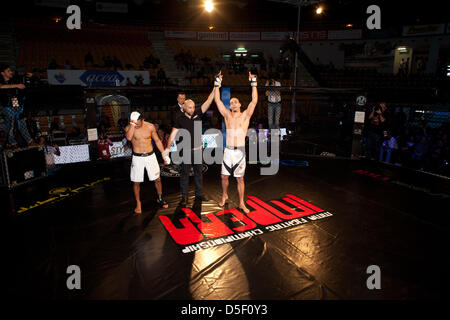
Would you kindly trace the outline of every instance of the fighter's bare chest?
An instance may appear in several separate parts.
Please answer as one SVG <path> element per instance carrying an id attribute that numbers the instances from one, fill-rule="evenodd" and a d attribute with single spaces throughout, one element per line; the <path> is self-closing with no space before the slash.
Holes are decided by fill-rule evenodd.
<path id="1" fill-rule="evenodd" d="M 248 120 L 242 115 L 238 117 L 230 117 L 226 120 L 227 128 L 230 129 L 244 128 L 248 127 Z"/>
<path id="2" fill-rule="evenodd" d="M 151 133 L 150 129 L 146 128 L 139 128 L 141 129 L 136 129 L 134 134 L 133 139 L 138 140 L 142 140 L 151 139 Z"/>

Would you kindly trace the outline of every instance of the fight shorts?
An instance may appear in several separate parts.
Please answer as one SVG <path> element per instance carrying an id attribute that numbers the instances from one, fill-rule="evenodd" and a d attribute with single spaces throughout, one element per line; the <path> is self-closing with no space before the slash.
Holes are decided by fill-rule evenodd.
<path id="1" fill-rule="evenodd" d="M 243 177 L 245 173 L 246 163 L 245 147 L 231 147 L 227 146 L 224 151 L 222 167 L 221 172 L 222 175 L 228 175 L 236 177 Z"/>
<path id="2" fill-rule="evenodd" d="M 130 178 L 132 182 L 144 182 L 144 169 L 146 169 L 149 180 L 153 181 L 160 177 L 160 167 L 155 154 L 153 151 L 149 153 L 138 154 L 133 152 L 132 161 L 131 165 Z"/>

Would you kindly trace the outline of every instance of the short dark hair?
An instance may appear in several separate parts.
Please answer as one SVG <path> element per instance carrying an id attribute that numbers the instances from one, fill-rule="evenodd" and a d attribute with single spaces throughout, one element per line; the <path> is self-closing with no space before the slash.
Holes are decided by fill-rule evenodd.
<path id="1" fill-rule="evenodd" d="M 139 120 L 140 120 L 144 119 L 144 115 L 143 110 L 139 109 L 136 109 L 131 112 L 138 112 L 140 115 L 138 119 Z"/>
<path id="2" fill-rule="evenodd" d="M 186 96 L 186 93 L 184 92 L 178 92 L 177 96 L 182 95 Z"/>

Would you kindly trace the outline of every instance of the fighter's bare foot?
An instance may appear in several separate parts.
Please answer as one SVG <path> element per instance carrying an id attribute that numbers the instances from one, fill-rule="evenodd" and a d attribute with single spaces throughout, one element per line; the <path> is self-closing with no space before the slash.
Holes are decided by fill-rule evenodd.
<path id="1" fill-rule="evenodd" d="M 245 214 L 246 212 L 246 214 L 250 212 L 250 210 L 244 205 L 246 204 L 242 204 L 239 206 L 239 210 L 240 208 Z"/>
<path id="2" fill-rule="evenodd" d="M 137 205 L 134 211 L 135 214 L 141 214 L 142 212 L 141 207 L 141 203 L 137 203 Z"/>
<path id="3" fill-rule="evenodd" d="M 219 202 L 219 206 L 223 207 L 228 199 L 228 196 L 223 197 L 225 196 L 223 196 L 221 202 Z"/>

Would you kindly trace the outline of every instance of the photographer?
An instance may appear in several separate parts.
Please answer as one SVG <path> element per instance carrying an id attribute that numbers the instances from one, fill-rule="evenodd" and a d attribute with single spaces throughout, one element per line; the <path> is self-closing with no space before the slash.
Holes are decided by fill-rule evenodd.
<path id="1" fill-rule="evenodd" d="M 378 106 L 373 106 L 368 118 L 369 122 L 367 126 L 367 140 L 368 156 L 372 159 L 378 159 L 377 153 L 380 149 L 381 143 L 383 139 L 387 137 L 387 117 L 386 112 L 387 108 L 385 103 L 381 102 Z"/>
<path id="2" fill-rule="evenodd" d="M 22 90 L 25 89 L 25 85 L 13 80 L 13 73 L 11 69 L 8 65 L 0 65 L 0 104 L 2 108 L 2 112 L 5 118 L 7 141 L 13 148 L 18 148 L 18 143 L 16 139 L 23 140 L 27 145 L 31 145 L 35 144 L 28 131 L 24 119 L 21 121 L 20 116 L 23 111 L 25 98 Z M 26 76 L 30 77 L 33 75 L 27 72 Z M 20 136 L 16 134 L 20 132 Z"/>
<path id="3" fill-rule="evenodd" d="M 279 129 L 279 122 L 281 111 L 281 95 L 279 90 L 269 89 L 264 93 L 268 98 L 268 119 L 269 129 Z M 277 81 L 273 78 L 269 79 L 271 80 L 266 81 L 266 87 L 268 86 L 272 87 L 281 86 L 281 83 Z"/>

